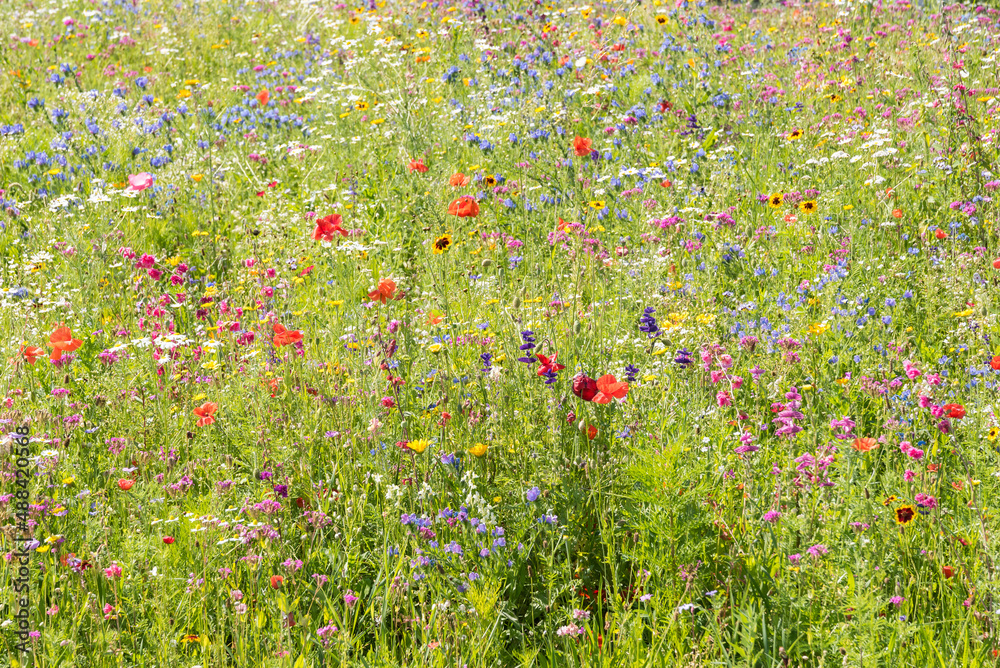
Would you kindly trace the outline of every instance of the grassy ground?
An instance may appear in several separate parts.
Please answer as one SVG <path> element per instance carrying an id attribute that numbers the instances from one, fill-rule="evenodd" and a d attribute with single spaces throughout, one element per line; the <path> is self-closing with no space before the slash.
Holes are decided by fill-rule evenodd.
<path id="1" fill-rule="evenodd" d="M 545 4 L 522 2 L 95 2 L 42 0 L 7 4 L 0 20 L 0 285 L 2 468 L 1 652 L 16 666 L 206 666 L 991 666 L 997 661 L 998 416 L 997 124 L 1000 11 L 985 6 L 910 2 Z"/>

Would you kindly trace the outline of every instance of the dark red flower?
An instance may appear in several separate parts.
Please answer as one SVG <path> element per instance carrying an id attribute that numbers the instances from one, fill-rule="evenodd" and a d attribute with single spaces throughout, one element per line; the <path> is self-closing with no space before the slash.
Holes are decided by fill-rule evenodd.
<path id="1" fill-rule="evenodd" d="M 573 378 L 572 390 L 574 394 L 585 401 L 592 401 L 599 391 L 595 380 L 582 373 Z"/>

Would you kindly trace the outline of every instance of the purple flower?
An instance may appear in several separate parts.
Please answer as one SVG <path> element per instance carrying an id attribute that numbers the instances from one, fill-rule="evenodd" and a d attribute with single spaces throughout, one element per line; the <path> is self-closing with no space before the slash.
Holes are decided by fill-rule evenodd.
<path id="1" fill-rule="evenodd" d="M 775 523 L 781 518 L 782 514 L 778 511 L 773 510 L 768 512 L 763 516 L 763 520 L 770 523 Z"/>
<path id="2" fill-rule="evenodd" d="M 356 603 L 358 598 L 352 590 L 348 590 L 344 595 L 344 601 L 348 608 L 353 608 Z"/>
<path id="3" fill-rule="evenodd" d="M 537 500 L 541 493 L 538 487 L 533 487 L 526 492 L 526 498 L 528 502 L 533 502 Z"/>
<path id="4" fill-rule="evenodd" d="M 826 546 L 822 544 L 817 544 L 807 549 L 807 553 L 814 557 L 818 557 L 824 555 L 828 553 L 828 550 Z"/>

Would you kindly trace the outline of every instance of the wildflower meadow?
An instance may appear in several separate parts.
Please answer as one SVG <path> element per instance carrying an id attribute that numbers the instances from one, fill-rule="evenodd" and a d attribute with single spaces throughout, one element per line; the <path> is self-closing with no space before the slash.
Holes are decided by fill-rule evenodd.
<path id="1" fill-rule="evenodd" d="M 21 667 L 413 666 L 974 667 L 1000 663 L 1000 470 L 999 172 L 1000 12 L 994 4 L 918 0 L 549 2 L 542 0 L 15 0 L 0 4 L 0 661 Z"/>

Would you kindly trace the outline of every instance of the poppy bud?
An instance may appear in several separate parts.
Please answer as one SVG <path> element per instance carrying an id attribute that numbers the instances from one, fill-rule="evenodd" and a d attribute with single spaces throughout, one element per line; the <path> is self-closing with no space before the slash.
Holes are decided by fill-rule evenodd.
<path id="1" fill-rule="evenodd" d="M 573 329 L 574 334 L 579 335 L 582 329 L 582 325 L 581 321 L 578 320 L 574 322 Z"/>
<path id="2" fill-rule="evenodd" d="M 586 433 L 587 429 L 587 424 L 586 420 L 581 420 L 578 424 L 577 426 L 578 430 L 582 433 Z"/>
<path id="3" fill-rule="evenodd" d="M 512 307 L 515 309 L 520 309 L 522 303 L 520 295 L 515 295 L 515 296 L 512 303 Z"/>
<path id="4" fill-rule="evenodd" d="M 492 260 L 488 259 L 484 259 L 481 264 L 481 265 L 484 269 L 492 266 Z"/>

